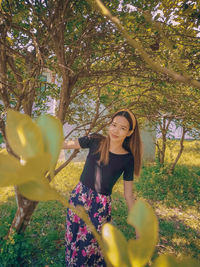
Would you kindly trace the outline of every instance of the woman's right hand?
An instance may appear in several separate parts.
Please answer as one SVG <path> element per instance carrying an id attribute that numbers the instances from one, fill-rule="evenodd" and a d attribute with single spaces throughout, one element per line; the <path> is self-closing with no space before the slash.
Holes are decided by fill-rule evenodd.
<path id="1" fill-rule="evenodd" d="M 76 139 L 74 140 L 64 141 L 62 149 L 80 149 L 81 148 L 79 143 L 78 139 Z"/>

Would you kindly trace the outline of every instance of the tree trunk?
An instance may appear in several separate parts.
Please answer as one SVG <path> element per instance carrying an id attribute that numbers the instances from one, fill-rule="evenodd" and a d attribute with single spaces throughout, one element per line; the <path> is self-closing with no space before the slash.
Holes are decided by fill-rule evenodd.
<path id="1" fill-rule="evenodd" d="M 25 230 L 29 222 L 33 212 L 37 204 L 37 202 L 35 202 L 28 200 L 19 194 L 19 193 L 16 187 L 15 191 L 17 203 L 18 208 L 14 219 L 8 233 L 9 236 L 11 234 L 13 229 L 15 228 L 18 233 L 25 231 Z M 5 42 L 6 34 L 6 29 L 5 25 L 1 25 L 0 27 L 0 35 L 1 39 L 0 50 L 0 94 L 6 109 L 10 106 L 10 103 L 8 95 L 7 84 L 7 61 L 6 40 Z M 13 156 L 17 157 L 10 147 L 7 140 L 5 132 L 5 124 L 3 119 L 2 118 L 0 125 L 1 130 L 6 143 L 7 151 L 13 155 Z M 3 30 L 1 27 L 4 27 Z"/>
<path id="2" fill-rule="evenodd" d="M 24 87 L 24 91 L 26 92 L 23 102 L 23 107 L 25 114 L 31 116 L 32 114 L 33 105 L 35 100 L 36 90 L 35 88 L 37 83 L 38 77 L 40 73 L 41 69 L 42 66 L 38 64 L 36 67 L 34 67 L 32 62 L 34 62 L 37 60 L 34 52 L 33 52 L 29 54 L 28 55 L 26 58 L 27 74 L 28 72 L 29 79 Z"/>
<path id="3" fill-rule="evenodd" d="M 163 126 L 162 123 L 160 123 L 160 127 L 162 135 L 162 145 L 160 151 L 160 164 L 163 165 L 164 165 L 165 158 L 166 144 L 166 135 L 167 131 L 165 127 L 166 120 L 167 119 L 163 118 Z"/>
<path id="4" fill-rule="evenodd" d="M 15 193 L 17 205 L 17 210 L 15 216 L 13 220 L 7 236 L 9 236 L 13 231 L 14 230 L 18 233 L 24 232 L 30 221 L 33 213 L 38 203 L 39 202 L 29 200 L 21 195 L 18 190 L 16 186 L 15 188 Z M 31 116 L 35 95 L 35 81 L 30 80 L 26 86 L 27 94 L 24 101 L 23 102 L 23 106 L 25 114 Z M 29 76 L 33 77 L 39 75 L 39 67 L 35 70 L 35 76 L 34 73 Z M 31 61 L 27 60 L 28 70 L 26 71 L 31 72 L 32 67 L 30 64 Z"/>
<path id="5" fill-rule="evenodd" d="M 7 32 L 6 25 L 2 24 L 1 26 L 0 24 L 0 37 L 1 41 L 0 46 L 0 93 L 1 99 L 2 99 L 6 109 L 7 107 L 8 109 L 10 102 L 9 104 L 9 99 L 7 91 L 7 57 L 6 44 L 6 40 Z"/>
<path id="6" fill-rule="evenodd" d="M 24 232 L 29 223 L 33 213 L 38 203 L 39 202 L 32 201 L 25 198 L 21 195 L 19 193 L 17 187 L 15 187 L 15 191 L 17 206 L 18 206 L 17 211 L 13 220 L 11 226 L 9 230 L 8 235 L 12 234 L 13 230 L 14 230 L 18 233 Z"/>
<path id="7" fill-rule="evenodd" d="M 166 136 L 169 128 L 170 122 L 171 124 L 171 119 L 168 119 L 164 117 L 162 123 L 161 122 L 159 123 L 162 135 L 162 146 L 160 150 L 160 164 L 163 165 L 164 165 L 165 161 L 166 144 L 167 139 Z"/>
<path id="8" fill-rule="evenodd" d="M 17 187 L 15 187 L 15 193 L 17 205 L 17 211 L 13 220 L 10 228 L 8 232 L 7 237 L 15 230 L 17 233 L 24 232 L 29 223 L 29 222 L 34 211 L 36 207 L 38 202 L 32 201 L 27 199 L 18 193 Z M 5 141 L 5 142 L 7 145 L 7 151 L 14 156 L 17 157 L 9 146 L 8 142 L 6 138 L 5 131 L 5 125 L 4 121 L 1 121 L 0 127 L 4 137 Z"/>
<path id="9" fill-rule="evenodd" d="M 60 26 L 60 29 L 57 34 L 54 35 L 54 47 L 55 51 L 59 64 L 60 71 L 62 76 L 62 85 L 60 94 L 60 98 L 57 116 L 63 124 L 65 120 L 66 111 L 70 103 L 70 84 L 69 71 L 68 71 L 65 57 L 64 42 L 64 28 Z M 59 36 L 58 34 L 59 32 Z"/>
<path id="10" fill-rule="evenodd" d="M 184 141 L 185 135 L 187 131 L 183 126 L 182 138 L 181 136 L 180 143 L 180 149 L 176 157 L 176 158 L 171 167 L 169 170 L 169 174 L 172 174 L 174 171 L 176 165 L 182 154 L 184 147 L 183 142 L 184 144 Z"/>
<path id="11" fill-rule="evenodd" d="M 158 140 L 157 140 L 155 144 L 157 148 L 157 159 L 160 164 L 161 155 L 161 151 L 160 146 Z"/>
<path id="12" fill-rule="evenodd" d="M 69 3 L 71 1 L 57 1 L 58 6 L 55 10 L 55 14 L 54 12 L 53 18 L 50 22 L 49 27 L 49 33 L 52 39 L 52 48 L 56 55 L 58 63 L 58 67 L 60 71 L 62 78 L 62 85 L 59 100 L 59 104 L 58 109 L 57 116 L 63 124 L 65 120 L 66 113 L 70 103 L 71 91 L 72 87 L 70 84 L 70 73 L 71 69 L 68 67 L 65 53 L 66 49 L 65 44 L 65 33 L 67 17 L 67 13 L 69 15 L 71 11 L 71 9 Z"/>
<path id="13" fill-rule="evenodd" d="M 164 164 L 165 158 L 166 144 L 166 133 L 162 133 L 162 148 L 160 152 L 161 152 L 160 155 L 160 162 L 163 166 Z"/>

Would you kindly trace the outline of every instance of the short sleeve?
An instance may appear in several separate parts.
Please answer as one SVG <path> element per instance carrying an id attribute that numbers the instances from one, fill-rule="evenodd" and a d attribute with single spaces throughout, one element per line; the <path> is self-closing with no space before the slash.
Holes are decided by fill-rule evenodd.
<path id="1" fill-rule="evenodd" d="M 134 175 L 134 158 L 133 157 L 129 159 L 125 167 L 123 176 L 123 180 L 128 181 L 133 181 Z"/>
<path id="2" fill-rule="evenodd" d="M 78 138 L 79 144 L 80 144 L 81 148 L 90 148 L 92 143 L 92 139 L 90 135 L 89 136 L 85 136 Z"/>
<path id="3" fill-rule="evenodd" d="M 88 148 L 92 151 L 95 151 L 97 148 L 101 139 L 101 135 L 94 134 L 90 134 L 90 135 L 78 138 L 79 143 L 81 148 Z"/>

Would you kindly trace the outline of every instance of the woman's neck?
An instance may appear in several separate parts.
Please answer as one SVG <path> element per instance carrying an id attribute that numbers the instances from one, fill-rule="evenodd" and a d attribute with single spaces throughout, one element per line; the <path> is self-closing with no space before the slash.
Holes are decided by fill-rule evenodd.
<path id="1" fill-rule="evenodd" d="M 109 151 L 115 153 L 123 153 L 127 151 L 123 148 L 122 143 L 114 142 L 110 140 L 110 144 Z"/>

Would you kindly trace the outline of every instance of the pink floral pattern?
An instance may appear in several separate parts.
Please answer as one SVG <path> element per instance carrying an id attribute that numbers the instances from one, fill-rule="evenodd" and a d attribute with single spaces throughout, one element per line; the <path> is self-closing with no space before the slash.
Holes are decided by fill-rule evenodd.
<path id="1" fill-rule="evenodd" d="M 94 237 L 85 224 L 82 219 L 81 219 L 69 209 L 67 209 L 66 230 L 65 238 L 66 242 L 66 267 L 86 267 L 90 266 L 97 267 L 105 267 L 106 265 L 102 254 L 97 242 Z M 80 182 L 78 184 L 72 192 L 70 198 L 69 203 L 75 205 L 82 205 L 88 213 L 89 217 L 99 233 L 101 232 L 102 226 L 105 223 L 111 221 L 111 200 L 110 196 L 102 195 L 88 188 Z"/>

